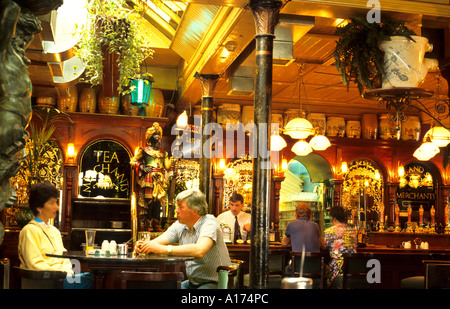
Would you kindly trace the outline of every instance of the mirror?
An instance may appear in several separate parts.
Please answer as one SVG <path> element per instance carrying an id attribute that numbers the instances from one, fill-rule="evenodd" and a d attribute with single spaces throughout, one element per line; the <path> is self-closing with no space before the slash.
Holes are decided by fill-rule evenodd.
<path id="1" fill-rule="evenodd" d="M 380 172 L 372 161 L 360 159 L 351 162 L 348 167 L 348 170 L 344 177 L 344 180 L 342 188 L 342 206 L 348 210 L 351 214 L 348 222 L 360 228 L 365 228 L 369 224 L 374 223 L 378 221 L 379 211 L 380 207 L 383 203 L 383 193 L 382 178 Z"/>

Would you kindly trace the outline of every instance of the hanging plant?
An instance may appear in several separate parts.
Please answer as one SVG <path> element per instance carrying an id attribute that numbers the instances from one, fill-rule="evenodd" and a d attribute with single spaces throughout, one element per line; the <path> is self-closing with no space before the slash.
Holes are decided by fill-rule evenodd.
<path id="1" fill-rule="evenodd" d="M 365 89 L 373 89 L 375 79 L 383 74 L 383 64 L 384 60 L 383 53 L 378 46 L 378 42 L 383 41 L 390 40 L 390 36 L 403 36 L 413 41 L 411 36 L 415 35 L 414 31 L 405 26 L 404 23 L 398 21 L 392 22 L 385 22 L 381 24 L 375 23 L 370 23 L 364 18 L 352 17 L 350 22 L 345 26 L 337 28 L 336 33 L 340 38 L 337 43 L 334 53 L 335 65 L 341 76 L 342 82 L 349 88 L 350 82 L 355 82 L 361 95 Z"/>
<path id="2" fill-rule="evenodd" d="M 117 63 L 119 75 L 117 82 L 117 91 L 122 95 L 130 92 L 129 84 L 131 79 L 152 74 L 140 74 L 141 63 L 148 57 L 152 57 L 154 51 L 148 48 L 149 44 L 147 40 L 149 36 L 143 23 L 143 17 L 138 13 L 143 10 L 136 6 L 131 10 L 127 8 L 125 0 L 90 0 L 87 4 L 87 23 L 80 28 L 77 26 L 80 37 L 79 45 L 75 48 L 75 55 L 82 59 L 86 66 L 84 78 L 81 80 L 94 85 L 98 85 L 102 84 L 102 77 L 104 69 L 103 62 L 107 53 L 117 56 Z"/>

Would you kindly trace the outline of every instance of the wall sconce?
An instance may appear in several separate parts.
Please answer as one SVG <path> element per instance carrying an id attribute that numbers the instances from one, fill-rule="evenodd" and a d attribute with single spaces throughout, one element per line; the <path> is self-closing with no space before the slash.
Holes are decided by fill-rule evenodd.
<path id="1" fill-rule="evenodd" d="M 188 124 L 188 116 L 186 111 L 183 112 L 183 113 L 178 116 L 176 123 L 179 128 L 185 128 Z"/>
<path id="2" fill-rule="evenodd" d="M 75 156 L 75 151 L 74 144 L 72 143 L 68 143 L 67 150 L 67 155 L 68 157 L 73 159 Z"/>
<path id="3" fill-rule="evenodd" d="M 224 160 L 223 158 L 219 160 L 219 170 L 224 171 L 226 167 L 226 163 L 225 158 Z"/>
<path id="4" fill-rule="evenodd" d="M 288 168 L 288 163 L 286 159 L 282 159 L 282 171 L 285 172 Z"/>
<path id="5" fill-rule="evenodd" d="M 346 162 L 342 162 L 341 165 L 341 169 L 340 174 L 343 174 L 347 173 L 348 169 L 348 166 Z"/>
<path id="6" fill-rule="evenodd" d="M 400 165 L 398 168 L 398 175 L 399 177 L 403 177 L 405 175 L 405 171 L 404 166 Z"/>

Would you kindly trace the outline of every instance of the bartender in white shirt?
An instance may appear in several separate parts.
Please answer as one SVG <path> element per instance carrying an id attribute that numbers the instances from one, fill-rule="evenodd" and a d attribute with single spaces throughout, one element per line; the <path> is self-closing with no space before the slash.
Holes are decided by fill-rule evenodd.
<path id="1" fill-rule="evenodd" d="M 237 193 L 233 193 L 229 201 L 229 206 L 230 210 L 223 212 L 216 218 L 221 222 L 228 225 L 231 229 L 232 238 L 232 242 L 235 243 L 239 239 L 246 241 L 251 228 L 251 215 L 242 211 L 244 201 L 243 196 Z"/>

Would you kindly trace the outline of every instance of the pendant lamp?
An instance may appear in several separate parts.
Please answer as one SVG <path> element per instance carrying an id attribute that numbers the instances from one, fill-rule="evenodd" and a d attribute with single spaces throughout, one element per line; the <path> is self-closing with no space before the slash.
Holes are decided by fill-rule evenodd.
<path id="1" fill-rule="evenodd" d="M 440 151 L 438 146 L 429 140 L 427 141 L 426 141 L 414 152 L 413 156 L 417 158 L 420 161 L 427 161 L 434 157 Z"/>
<path id="2" fill-rule="evenodd" d="M 431 128 L 425 135 L 425 138 L 429 137 L 431 141 L 439 147 L 446 147 L 450 142 L 450 131 L 445 128 L 441 126 Z"/>
<path id="3" fill-rule="evenodd" d="M 279 135 L 277 134 L 273 134 L 275 135 L 271 135 L 271 151 L 279 151 L 286 147 L 287 145 L 287 144 L 283 138 Z"/>
<path id="4" fill-rule="evenodd" d="M 130 83 L 131 104 L 137 107 L 143 107 L 148 105 L 149 100 L 151 92 L 151 87 L 153 80 L 154 82 L 153 78 L 149 77 L 145 77 L 145 78 L 131 80 Z"/>
<path id="5" fill-rule="evenodd" d="M 323 135 L 316 135 L 311 139 L 309 143 L 312 148 L 317 151 L 319 151 L 326 150 L 331 144 L 327 137 Z"/>
<path id="6" fill-rule="evenodd" d="M 294 144 L 294 145 L 291 150 L 297 155 L 300 156 L 306 156 L 313 151 L 312 150 L 312 149 L 308 142 L 305 141 L 305 140 L 301 140 Z"/>
<path id="7" fill-rule="evenodd" d="M 295 139 L 305 139 L 309 136 L 313 134 L 314 134 L 314 130 L 313 126 L 309 121 L 304 118 L 295 118 L 287 123 L 286 127 L 285 125 L 284 133 Z"/>

